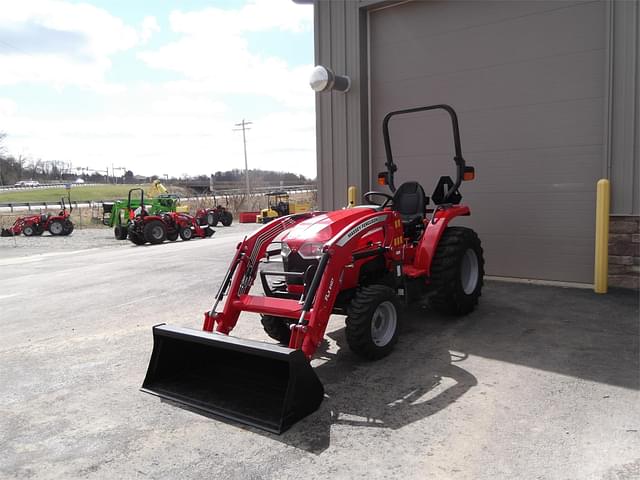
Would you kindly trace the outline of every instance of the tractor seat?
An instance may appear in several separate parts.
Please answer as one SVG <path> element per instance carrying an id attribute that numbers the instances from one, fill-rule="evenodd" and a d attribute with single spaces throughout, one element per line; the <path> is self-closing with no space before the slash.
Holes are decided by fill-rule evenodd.
<path id="1" fill-rule="evenodd" d="M 422 187 L 418 182 L 404 182 L 395 192 L 393 198 L 393 209 L 399 212 L 402 220 L 405 236 L 413 238 L 417 236 L 418 232 L 418 227 L 421 225 L 426 213 L 426 206 L 430 200 L 426 196 Z"/>

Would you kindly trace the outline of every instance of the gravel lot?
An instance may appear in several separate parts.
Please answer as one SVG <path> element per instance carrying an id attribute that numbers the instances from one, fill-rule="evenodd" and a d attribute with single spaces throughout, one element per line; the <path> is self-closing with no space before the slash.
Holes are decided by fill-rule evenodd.
<path id="1" fill-rule="evenodd" d="M 393 354 L 379 362 L 362 362 L 345 346 L 343 318 L 332 317 L 325 342 L 313 364 L 327 392 L 320 409 L 280 436 L 202 416 L 140 392 L 152 345 L 151 326 L 164 322 L 198 329 L 237 243 L 255 225 L 235 225 L 208 239 L 141 247 L 113 240 L 109 230 L 81 230 L 66 239 L 48 237 L 0 239 L 0 478 L 75 479 L 147 478 L 284 479 L 640 479 L 640 415 L 637 293 L 618 291 L 599 297 L 590 291 L 487 281 L 478 311 L 455 322 L 421 307 L 406 311 L 401 338 Z M 268 340 L 254 314 L 241 316 L 235 336 Z"/>

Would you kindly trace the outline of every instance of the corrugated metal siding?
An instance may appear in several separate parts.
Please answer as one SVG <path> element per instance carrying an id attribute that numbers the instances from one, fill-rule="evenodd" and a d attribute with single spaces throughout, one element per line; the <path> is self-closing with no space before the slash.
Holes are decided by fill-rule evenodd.
<path id="1" fill-rule="evenodd" d="M 356 185 L 360 192 L 369 181 L 368 160 L 362 153 L 367 150 L 368 126 L 366 121 L 367 115 L 366 109 L 368 96 L 366 80 L 361 82 L 363 65 L 366 73 L 366 55 L 361 55 L 360 49 L 365 46 L 361 39 L 365 33 L 366 24 L 360 16 L 365 14 L 359 10 L 359 3 L 340 0 L 319 1 L 315 5 L 315 62 L 331 68 L 338 74 L 346 74 L 351 78 L 352 86 L 348 93 L 330 93 L 318 94 L 316 99 L 317 117 L 317 142 L 319 193 L 321 208 L 330 209 L 344 207 L 347 202 L 346 193 L 349 185 Z"/>
<path id="2" fill-rule="evenodd" d="M 607 132 L 611 143 L 607 150 L 612 188 L 612 213 L 622 215 L 640 215 L 640 137 L 639 102 L 640 77 L 638 73 L 640 50 L 640 7 L 638 1 L 617 1 L 609 4 L 609 26 L 610 30 L 609 43 L 609 86 L 610 110 L 608 114 L 609 122 Z"/>

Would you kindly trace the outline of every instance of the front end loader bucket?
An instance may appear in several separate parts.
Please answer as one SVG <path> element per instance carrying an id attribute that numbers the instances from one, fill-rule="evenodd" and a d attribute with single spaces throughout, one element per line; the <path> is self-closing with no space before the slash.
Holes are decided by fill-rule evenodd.
<path id="1" fill-rule="evenodd" d="M 2 228 L 0 232 L 0 236 L 3 237 L 9 237 L 14 236 L 13 232 L 9 229 Z"/>
<path id="2" fill-rule="evenodd" d="M 286 430 L 297 421 L 316 410 L 322 401 L 324 394 L 324 388 L 304 355 L 302 351 L 271 344 L 162 324 L 153 327 L 154 346 L 148 370 L 141 390 L 171 401 L 211 414 L 279 434 Z"/>

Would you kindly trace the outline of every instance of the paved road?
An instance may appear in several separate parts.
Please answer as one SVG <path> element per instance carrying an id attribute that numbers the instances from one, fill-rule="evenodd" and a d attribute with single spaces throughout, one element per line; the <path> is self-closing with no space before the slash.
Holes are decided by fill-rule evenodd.
<path id="1" fill-rule="evenodd" d="M 640 474 L 640 420 L 638 386 L 638 300 L 635 294 L 620 292 L 598 297 L 588 291 L 487 282 L 479 310 L 463 320 L 451 321 L 420 307 L 409 311 L 396 352 L 376 363 L 360 362 L 345 346 L 342 318 L 331 319 L 327 343 L 313 364 L 328 393 L 319 411 L 279 436 L 210 419 L 138 392 L 152 348 L 151 326 L 162 321 L 197 328 L 237 243 L 251 226 L 239 225 L 220 230 L 213 239 L 143 247 L 114 242 L 112 246 L 17 256 L 7 254 L 10 243 L 0 246 L 0 478 L 218 478 L 223 479 L 350 478 L 464 478 L 473 479 L 638 478 Z M 254 315 L 240 320 L 236 335 L 267 340 Z"/>

